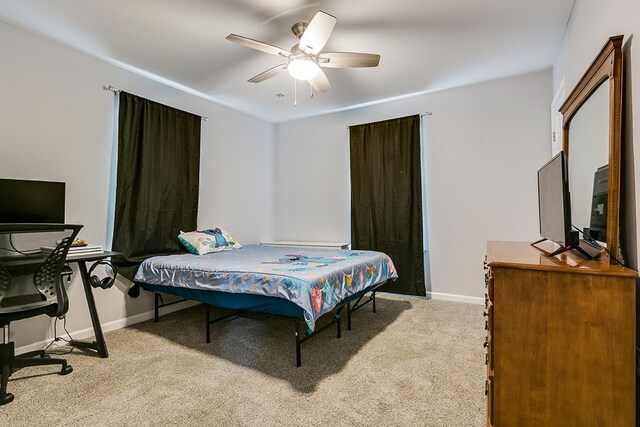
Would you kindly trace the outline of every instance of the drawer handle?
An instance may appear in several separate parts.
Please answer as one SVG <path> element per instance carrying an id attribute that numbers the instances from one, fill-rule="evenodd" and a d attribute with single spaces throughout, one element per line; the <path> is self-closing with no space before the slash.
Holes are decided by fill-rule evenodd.
<path id="1" fill-rule="evenodd" d="M 488 347 L 488 338 L 485 338 L 485 340 L 483 344 L 483 347 L 486 348 Z"/>
<path id="2" fill-rule="evenodd" d="M 485 396 L 488 396 L 489 388 L 488 380 L 485 380 Z"/>

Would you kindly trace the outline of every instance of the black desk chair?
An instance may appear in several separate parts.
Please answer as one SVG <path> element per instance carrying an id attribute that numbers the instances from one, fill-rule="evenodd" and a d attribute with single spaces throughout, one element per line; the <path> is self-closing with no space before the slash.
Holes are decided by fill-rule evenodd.
<path id="1" fill-rule="evenodd" d="M 68 299 L 61 275 L 70 246 L 82 226 L 57 224 L 27 224 L 19 225 L 0 224 L 0 239 L 4 238 L 13 248 L 12 235 L 19 233 L 28 233 L 62 232 L 67 236 L 62 238 L 59 244 L 51 245 L 56 248 L 46 256 L 8 256 L 0 257 L 0 326 L 3 331 L 3 341 L 0 345 L 0 364 L 1 372 L 0 395 L 0 406 L 13 402 L 14 396 L 7 392 L 8 378 L 18 369 L 30 366 L 61 364 L 60 376 L 71 373 L 73 369 L 64 359 L 49 358 L 43 350 L 30 352 L 15 356 L 15 343 L 9 341 L 9 326 L 11 322 L 41 315 L 56 317 L 64 316 L 68 309 Z M 29 283 L 36 288 L 37 293 L 32 293 L 9 296 L 11 284 L 21 277 L 26 277 Z M 58 238 L 63 237 L 58 233 L 53 234 Z"/>

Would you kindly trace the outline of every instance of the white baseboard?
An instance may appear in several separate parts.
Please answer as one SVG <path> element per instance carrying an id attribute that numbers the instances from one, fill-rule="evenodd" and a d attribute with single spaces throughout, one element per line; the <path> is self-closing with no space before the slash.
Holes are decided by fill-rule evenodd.
<path id="1" fill-rule="evenodd" d="M 399 294 L 395 293 L 383 292 L 377 292 L 378 295 L 387 295 L 393 297 L 411 299 L 421 299 L 423 300 L 428 299 L 441 300 L 455 302 L 467 303 L 480 305 L 484 305 L 484 299 L 480 297 L 475 297 L 455 294 L 451 294 L 435 292 L 431 292 L 427 291 L 426 296 L 422 296 Z"/>
<path id="2" fill-rule="evenodd" d="M 104 333 L 115 330 L 138 323 L 153 319 L 154 315 L 154 309 L 124 318 L 118 319 L 105 323 L 101 324 Z M 168 314 L 177 311 L 194 306 L 201 303 L 194 301 L 183 301 L 161 309 L 162 315 Z M 16 348 L 16 354 L 42 349 L 51 342 L 52 338 L 48 338 L 44 340 Z M 85 340 L 94 336 L 93 328 L 89 327 L 81 330 L 69 331 L 71 336 L 75 339 L 80 340 Z"/>
<path id="3" fill-rule="evenodd" d="M 443 300 L 447 301 L 467 303 L 471 304 L 484 305 L 484 298 L 480 297 L 475 297 L 463 295 L 443 293 L 437 292 L 427 292 L 427 298 L 437 300 Z"/>

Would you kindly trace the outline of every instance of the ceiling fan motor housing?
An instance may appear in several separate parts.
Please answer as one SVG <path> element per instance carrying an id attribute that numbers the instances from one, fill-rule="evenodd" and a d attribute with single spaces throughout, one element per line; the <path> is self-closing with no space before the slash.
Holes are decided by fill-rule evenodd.
<path id="1" fill-rule="evenodd" d="M 304 22 L 298 22 L 291 27 L 291 30 L 295 36 L 299 39 L 301 38 L 309 24 L 310 23 Z"/>

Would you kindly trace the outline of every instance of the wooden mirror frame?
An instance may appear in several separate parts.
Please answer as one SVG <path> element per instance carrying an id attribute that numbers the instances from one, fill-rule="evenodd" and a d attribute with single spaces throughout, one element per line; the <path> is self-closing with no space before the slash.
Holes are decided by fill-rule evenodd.
<path id="1" fill-rule="evenodd" d="M 601 84 L 609 80 L 609 172 L 607 218 L 607 248 L 613 256 L 621 260 L 620 242 L 619 217 L 620 210 L 621 150 L 622 92 L 623 75 L 622 52 L 623 35 L 618 35 L 610 38 L 580 80 L 559 110 L 563 116 L 563 150 L 569 159 L 570 123 L 580 109 Z M 610 262 L 609 255 L 604 252 L 600 259 L 605 262 Z"/>

